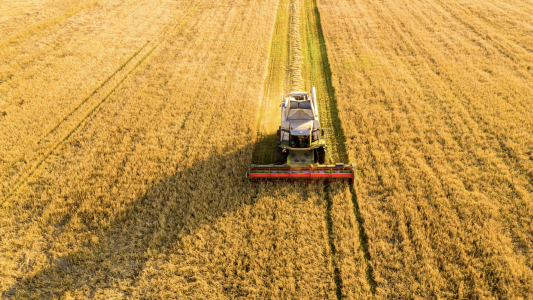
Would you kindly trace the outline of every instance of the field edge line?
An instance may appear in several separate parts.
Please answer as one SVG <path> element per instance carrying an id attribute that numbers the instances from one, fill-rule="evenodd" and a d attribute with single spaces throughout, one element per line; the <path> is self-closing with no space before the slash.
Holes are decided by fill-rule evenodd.
<path id="1" fill-rule="evenodd" d="M 328 240 L 331 252 L 331 261 L 333 268 L 333 278 L 335 283 L 336 289 L 336 295 L 338 300 L 340 300 L 343 298 L 342 293 L 342 288 L 343 284 L 340 269 L 337 260 L 337 250 L 335 246 L 335 235 L 333 227 L 333 221 L 332 217 L 331 212 L 333 205 L 333 201 L 330 195 L 330 188 L 329 183 L 325 183 L 324 188 L 324 198 L 326 201 L 326 217 L 328 236 Z"/>

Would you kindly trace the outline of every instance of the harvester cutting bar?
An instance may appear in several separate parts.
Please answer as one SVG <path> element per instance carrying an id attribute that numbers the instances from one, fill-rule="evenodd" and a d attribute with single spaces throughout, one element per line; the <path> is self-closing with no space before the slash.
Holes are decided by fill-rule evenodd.
<path id="1" fill-rule="evenodd" d="M 284 180 L 288 181 L 311 180 L 323 180 L 327 181 L 342 180 L 348 180 L 350 184 L 352 184 L 357 175 L 355 165 L 335 164 L 337 165 L 319 165 L 315 167 L 297 168 L 291 168 L 285 165 L 251 165 L 247 174 L 246 173 L 249 182 L 256 182 L 272 180 Z"/>

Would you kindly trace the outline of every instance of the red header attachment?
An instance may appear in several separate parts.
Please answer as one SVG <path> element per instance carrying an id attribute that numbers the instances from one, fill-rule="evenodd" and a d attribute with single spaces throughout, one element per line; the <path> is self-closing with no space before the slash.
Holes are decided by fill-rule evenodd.
<path id="1" fill-rule="evenodd" d="M 256 182 L 270 180 L 285 180 L 289 181 L 302 180 L 323 180 L 327 181 L 340 180 L 348 180 L 352 185 L 356 175 L 356 171 L 355 166 L 349 165 L 351 166 L 342 165 L 344 166 L 321 166 L 314 168 L 292 168 L 284 167 L 262 166 L 251 166 L 247 174 L 249 182 Z"/>

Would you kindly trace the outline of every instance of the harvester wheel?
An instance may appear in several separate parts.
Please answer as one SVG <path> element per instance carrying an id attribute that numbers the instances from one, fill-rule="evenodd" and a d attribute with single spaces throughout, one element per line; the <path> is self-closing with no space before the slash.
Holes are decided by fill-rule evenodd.
<path id="1" fill-rule="evenodd" d="M 324 164 L 325 162 L 325 151 L 324 147 L 320 147 L 315 150 L 315 163 L 318 162 L 318 164 Z"/>
<path id="2" fill-rule="evenodd" d="M 278 141 L 276 143 L 276 152 L 275 163 L 278 164 L 286 164 L 287 162 L 288 153 L 289 151 L 280 147 L 279 147 L 281 143 L 282 142 Z"/>

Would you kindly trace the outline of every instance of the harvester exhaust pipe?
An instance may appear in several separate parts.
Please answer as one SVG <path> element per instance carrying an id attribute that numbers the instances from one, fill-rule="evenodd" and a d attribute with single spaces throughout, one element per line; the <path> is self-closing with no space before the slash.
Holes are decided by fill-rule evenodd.
<path id="1" fill-rule="evenodd" d="M 317 110 L 317 115 L 318 113 L 318 109 L 316 95 L 315 87 L 314 86 L 311 88 L 311 92 L 314 106 Z"/>

